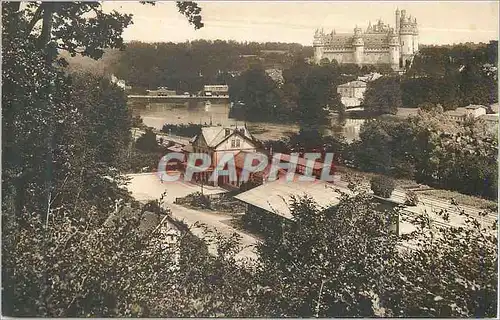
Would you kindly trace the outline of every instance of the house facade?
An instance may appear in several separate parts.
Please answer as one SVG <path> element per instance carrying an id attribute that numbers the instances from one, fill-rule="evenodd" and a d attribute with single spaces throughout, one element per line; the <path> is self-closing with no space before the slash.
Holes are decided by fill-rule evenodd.
<path id="1" fill-rule="evenodd" d="M 340 96 L 342 102 L 346 108 L 355 107 L 361 105 L 362 100 L 365 92 L 367 88 L 367 82 L 356 80 L 337 86 L 337 92 Z"/>
<path id="2" fill-rule="evenodd" d="M 486 107 L 481 105 L 470 105 L 466 107 L 461 107 L 457 108 L 454 110 L 445 111 L 445 114 L 450 118 L 458 122 L 462 122 L 468 118 L 477 118 L 486 115 Z"/>
<path id="3" fill-rule="evenodd" d="M 225 185 L 230 185 L 237 187 L 242 183 L 238 182 L 231 182 L 228 176 L 218 176 L 217 172 L 215 181 L 209 181 L 210 177 L 214 172 L 217 165 L 224 155 L 229 154 L 236 156 L 239 152 L 254 153 L 257 151 L 257 143 L 246 127 L 226 127 L 219 126 L 215 127 L 206 127 L 202 128 L 201 133 L 194 138 L 192 142 L 193 153 L 199 153 L 208 154 L 211 160 L 210 168 L 204 172 L 197 173 L 194 178 L 195 180 L 216 186 Z"/>

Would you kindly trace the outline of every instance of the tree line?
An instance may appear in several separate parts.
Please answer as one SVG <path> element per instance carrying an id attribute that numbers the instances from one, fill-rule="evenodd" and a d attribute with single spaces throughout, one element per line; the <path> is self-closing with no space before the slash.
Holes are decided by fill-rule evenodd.
<path id="1" fill-rule="evenodd" d="M 231 85 L 230 96 L 232 103 L 243 102 L 237 105 L 243 110 L 234 110 L 233 117 L 254 121 L 289 121 L 297 123 L 305 118 L 314 118 L 321 123 L 326 123 L 327 116 L 323 111 L 324 107 L 329 106 L 336 111 L 342 113 L 342 108 L 335 92 L 338 85 L 354 80 L 359 76 L 378 71 L 385 76 L 367 84 L 367 89 L 362 104 L 366 111 L 365 116 L 388 114 L 396 114 L 398 108 L 417 108 L 432 104 L 439 104 L 446 110 L 451 110 L 471 104 L 489 105 L 498 101 L 496 69 L 497 65 L 497 41 L 492 41 L 488 44 L 484 44 L 474 47 L 459 45 L 449 47 L 427 47 L 420 50 L 408 71 L 402 75 L 394 73 L 388 65 L 358 67 L 353 64 L 339 64 L 334 60 L 323 59 L 318 65 L 297 58 L 290 67 L 283 70 L 284 84 L 280 86 L 268 76 L 261 65 L 256 64 L 229 83 Z M 324 98 L 337 100 L 329 104 Z"/>
<path id="2" fill-rule="evenodd" d="M 476 104 L 488 106 L 498 101 L 498 80 L 496 70 L 498 66 L 497 58 L 498 54 L 498 41 L 491 41 L 490 43 L 471 48 L 470 46 L 460 45 L 448 47 L 429 47 L 421 49 L 415 57 L 411 67 L 404 76 L 395 76 L 386 79 L 382 78 L 368 84 L 368 88 L 364 98 L 364 105 L 369 114 L 395 114 L 398 107 L 417 108 L 431 104 L 439 104 L 446 110 L 452 110 L 472 104 Z"/>
<path id="3" fill-rule="evenodd" d="M 312 47 L 303 46 L 299 44 L 270 42 L 266 43 L 226 41 L 220 40 L 211 41 L 205 40 L 197 40 L 181 43 L 144 43 L 135 41 L 127 44 L 126 48 L 119 56 L 114 64 L 113 70 L 119 78 L 126 80 L 131 86 L 146 89 L 154 89 L 161 86 L 167 87 L 180 92 L 199 92 L 205 84 L 227 84 L 234 74 L 247 69 L 250 64 L 257 62 L 263 63 L 267 68 L 282 68 L 290 64 L 294 56 L 307 57 L 312 53 Z"/>
<path id="4" fill-rule="evenodd" d="M 264 67 L 260 64 L 253 65 L 230 83 L 229 97 L 233 105 L 230 116 L 238 119 L 250 121 L 291 122 L 298 123 L 305 130 L 319 130 L 320 127 L 329 126 L 332 112 L 336 112 L 343 115 L 344 107 L 337 92 L 337 86 L 346 82 L 354 80 L 359 76 L 372 72 L 388 72 L 384 66 L 366 66 L 360 67 L 353 64 L 338 65 L 335 61 L 331 63 L 324 61 L 320 64 L 310 63 L 301 58 L 297 58 L 290 67 L 283 70 L 283 83 L 279 83 L 271 78 L 266 72 Z"/>
<path id="5" fill-rule="evenodd" d="M 267 141 L 263 143 L 267 149 L 272 148 L 276 152 L 329 152 L 334 154 L 338 163 L 367 172 L 374 172 L 399 178 L 405 178 L 437 188 L 457 191 L 462 193 L 494 200 L 498 197 L 497 166 L 498 136 L 488 128 L 488 124 L 479 119 L 467 119 L 461 124 L 447 117 L 441 107 L 434 106 L 428 110 L 420 110 L 418 114 L 405 119 L 382 117 L 366 121 L 361 127 L 359 139 L 349 144 L 342 135 L 328 135 L 300 133 L 277 141 Z"/>

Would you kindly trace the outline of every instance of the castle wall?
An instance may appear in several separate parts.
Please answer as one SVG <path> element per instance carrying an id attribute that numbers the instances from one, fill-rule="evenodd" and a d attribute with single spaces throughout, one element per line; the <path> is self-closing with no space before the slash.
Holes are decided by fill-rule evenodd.
<path id="1" fill-rule="evenodd" d="M 335 60 L 340 64 L 351 64 L 366 65 L 387 64 L 391 66 L 393 70 L 400 70 L 400 60 L 403 60 L 403 67 L 412 61 L 413 57 L 419 50 L 418 28 L 417 21 L 406 14 L 406 10 L 401 11 L 397 10 L 395 15 L 396 21 L 396 31 L 380 21 L 378 24 L 372 27 L 371 23 L 365 33 L 361 28 L 356 27 L 353 33 L 336 34 L 333 30 L 331 34 L 324 34 L 323 31 L 316 30 L 313 44 L 315 48 L 314 60 L 318 63 L 323 58 L 328 58 L 330 61 Z"/>
<path id="2" fill-rule="evenodd" d="M 389 51 L 383 52 L 366 52 L 365 50 L 362 64 L 388 64 L 391 62 L 390 55 Z"/>
<path id="3" fill-rule="evenodd" d="M 418 35 L 413 35 L 413 52 L 415 53 L 419 51 L 418 39 Z"/>
<path id="4" fill-rule="evenodd" d="M 401 49 L 401 53 L 404 57 L 404 55 L 409 55 L 413 54 L 413 35 L 409 35 L 405 34 L 400 36 Z"/>
<path id="5" fill-rule="evenodd" d="M 314 50 L 314 57 L 315 63 L 320 63 L 320 62 L 323 57 L 323 47 L 315 47 Z"/>
<path id="6" fill-rule="evenodd" d="M 385 50 L 381 51 L 365 51 L 361 56 L 360 60 L 360 64 L 391 64 L 391 56 L 389 51 Z M 322 56 L 320 60 L 323 58 L 328 58 L 331 62 L 334 58 L 339 64 L 353 63 L 357 63 L 355 57 L 355 52 L 351 51 L 339 52 L 331 52 L 325 51 Z"/>
<path id="7" fill-rule="evenodd" d="M 330 52 L 326 51 L 322 56 L 328 58 L 331 62 L 334 58 L 339 64 L 351 63 L 355 63 L 354 51 L 334 52 Z"/>

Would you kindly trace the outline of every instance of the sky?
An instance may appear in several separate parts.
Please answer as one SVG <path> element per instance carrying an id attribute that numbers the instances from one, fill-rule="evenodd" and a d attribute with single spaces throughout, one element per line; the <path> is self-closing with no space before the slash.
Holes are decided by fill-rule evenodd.
<path id="1" fill-rule="evenodd" d="M 102 8 L 106 11 L 116 10 L 123 13 L 132 13 L 134 23 L 125 30 L 123 36 L 126 41 L 136 40 L 146 42 L 181 42 L 198 39 L 214 40 L 218 39 L 225 40 L 268 42 L 294 42 L 311 46 L 315 29 L 323 27 L 326 33 L 335 29 L 337 33 L 344 32 L 352 32 L 356 25 L 364 29 L 368 26 L 368 22 L 376 23 L 380 18 L 385 24 L 395 25 L 395 12 L 397 8 L 406 10 L 407 14 L 418 19 L 420 44 L 450 44 L 464 42 L 487 42 L 491 40 L 498 40 L 499 18 L 499 1 L 425 1 L 413 2 L 315 1 L 247 1 L 243 2 L 229 1 L 197 1 L 202 10 L 202 19 L 205 25 L 202 29 L 195 30 L 177 10 L 175 2 L 157 2 L 156 6 L 142 5 L 137 2 L 125 2 L 105 1 Z"/>

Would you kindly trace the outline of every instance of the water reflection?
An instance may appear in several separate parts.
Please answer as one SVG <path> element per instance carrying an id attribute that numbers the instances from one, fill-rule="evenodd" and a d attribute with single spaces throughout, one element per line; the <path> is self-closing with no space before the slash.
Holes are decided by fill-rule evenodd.
<path id="1" fill-rule="evenodd" d="M 204 102 L 182 103 L 151 103 L 141 107 L 133 107 L 133 113 L 141 116 L 146 125 L 157 129 L 161 129 L 165 123 L 176 124 L 186 124 L 190 123 L 203 124 L 221 125 L 225 126 L 230 125 L 242 125 L 244 122 L 229 118 L 229 104 L 218 104 L 214 103 L 208 104 Z M 254 128 L 255 136 L 261 139 L 277 139 L 284 137 L 293 132 L 298 132 L 299 128 L 297 125 L 276 123 L 254 122 L 246 123 L 251 129 Z M 344 129 L 344 135 L 349 142 L 359 137 L 359 130 L 364 120 L 360 119 L 347 119 Z"/>

